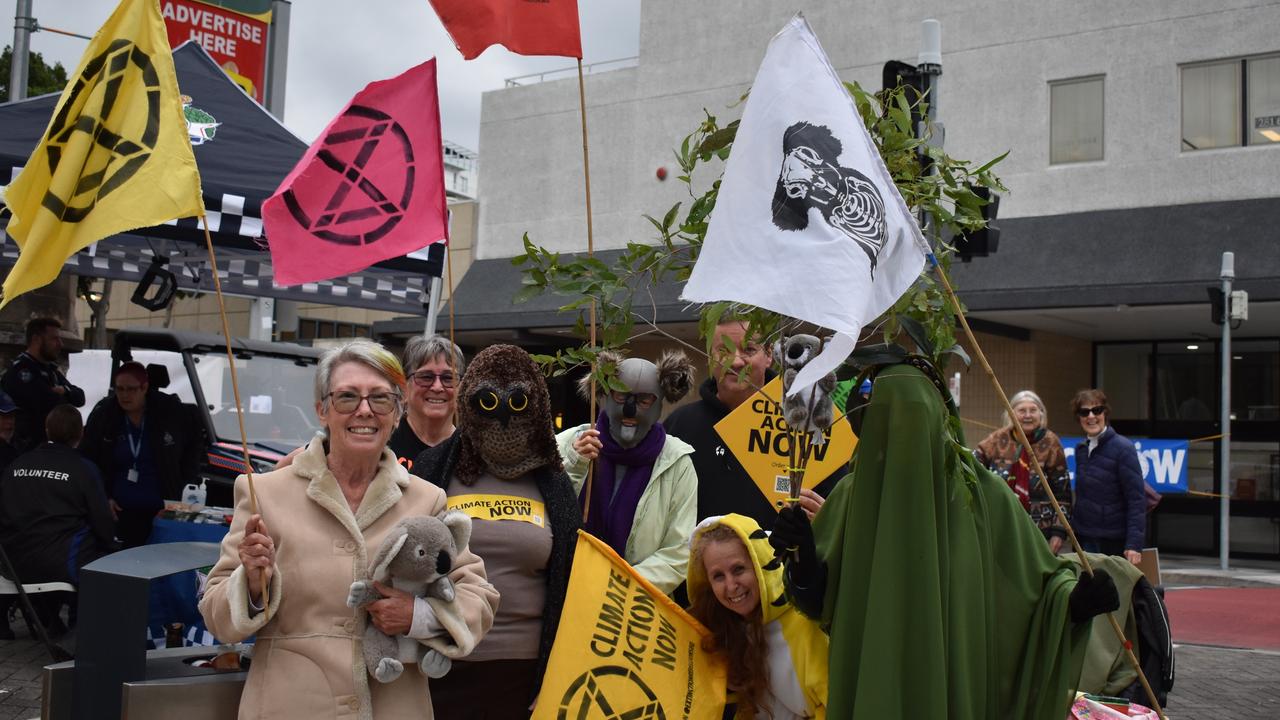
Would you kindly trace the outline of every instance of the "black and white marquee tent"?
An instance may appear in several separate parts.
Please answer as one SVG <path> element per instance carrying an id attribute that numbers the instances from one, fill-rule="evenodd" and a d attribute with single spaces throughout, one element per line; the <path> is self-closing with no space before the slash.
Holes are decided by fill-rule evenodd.
<path id="1" fill-rule="evenodd" d="M 422 314 L 431 277 L 440 277 L 444 247 L 438 244 L 411 257 L 389 259 L 355 275 L 289 287 L 275 285 L 261 218 L 261 207 L 305 152 L 308 146 L 235 85 L 201 47 L 189 41 L 172 51 L 181 94 L 190 98 L 190 105 L 212 117 L 209 138 L 195 137 L 193 148 L 201 179 L 206 215 L 218 258 L 218 271 L 225 293 L 359 307 L 409 314 Z M 69 258 L 64 269 L 83 276 L 138 281 L 157 255 L 167 258 L 182 290 L 214 290 L 202 228 L 197 218 L 186 218 L 148 229 L 109 237 Z M 55 93 L 0 105 L 0 185 L 15 178 L 42 137 L 61 94 Z M 12 267 L 18 256 L 18 245 L 6 235 L 0 255 L 0 267 Z"/>

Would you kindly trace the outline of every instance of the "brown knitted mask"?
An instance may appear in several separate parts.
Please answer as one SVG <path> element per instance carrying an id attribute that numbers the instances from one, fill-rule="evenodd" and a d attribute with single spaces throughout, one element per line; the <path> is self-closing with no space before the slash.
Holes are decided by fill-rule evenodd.
<path id="1" fill-rule="evenodd" d="M 462 379 L 458 392 L 461 443 L 459 459 L 455 472 L 458 479 L 467 484 L 473 483 L 481 474 L 487 472 L 498 478 L 511 480 L 545 465 L 558 472 L 562 467 L 555 439 L 548 392 L 543 378 L 532 358 L 523 349 L 510 345 L 494 345 L 486 348 L 475 356 Z"/>

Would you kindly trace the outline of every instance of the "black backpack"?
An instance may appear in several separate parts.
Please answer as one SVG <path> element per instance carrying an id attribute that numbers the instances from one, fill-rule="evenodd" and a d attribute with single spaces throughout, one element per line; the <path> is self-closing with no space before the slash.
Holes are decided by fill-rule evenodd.
<path id="1" fill-rule="evenodd" d="M 1175 660 L 1169 618 L 1163 599 L 1163 588 L 1153 587 L 1145 577 L 1141 577 L 1133 588 L 1132 601 L 1137 629 L 1136 652 L 1143 672 L 1162 707 L 1166 705 L 1168 693 L 1173 687 L 1175 676 Z M 1149 699 L 1139 680 L 1135 680 L 1120 696 L 1144 705 L 1149 704 Z"/>

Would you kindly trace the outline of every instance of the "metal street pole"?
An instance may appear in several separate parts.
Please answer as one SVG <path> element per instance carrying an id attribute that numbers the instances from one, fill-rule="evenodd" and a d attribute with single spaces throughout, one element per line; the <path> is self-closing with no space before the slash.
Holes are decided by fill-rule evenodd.
<path id="1" fill-rule="evenodd" d="M 264 104 L 268 111 L 278 120 L 283 121 L 285 108 L 287 67 L 291 13 L 291 3 L 287 0 L 275 0 L 272 4 L 272 19 L 268 34 L 266 78 L 264 97 Z M 298 311 L 296 301 L 288 300 L 278 300 L 273 305 L 277 331 L 292 330 L 296 332 Z"/>
<path id="2" fill-rule="evenodd" d="M 942 71 L 941 44 L 941 23 L 935 19 L 927 19 L 921 22 L 921 46 L 917 60 L 917 68 L 921 75 L 928 105 L 927 115 L 930 120 L 936 120 L 939 94 L 938 86 Z M 918 129 L 918 136 L 924 137 L 923 129 Z"/>
<path id="3" fill-rule="evenodd" d="M 29 64 L 30 36 L 33 19 L 32 0 L 17 0 L 15 12 L 14 39 L 11 58 L 11 69 L 9 81 L 9 101 L 25 99 L 27 94 Z"/>
<path id="4" fill-rule="evenodd" d="M 1220 276 L 1223 294 L 1221 356 L 1221 409 L 1220 424 L 1221 432 L 1219 460 L 1220 492 L 1220 566 L 1222 570 L 1229 570 L 1229 542 L 1230 492 L 1231 398 L 1231 302 L 1232 283 L 1234 276 L 1234 252 L 1223 252 Z"/>
<path id="5" fill-rule="evenodd" d="M 430 284 L 430 288 L 424 332 L 424 336 L 429 337 L 435 335 L 438 322 L 440 303 L 443 281 L 442 277 L 433 277 L 429 277 Z"/>
<path id="6" fill-rule="evenodd" d="M 941 28 L 940 21 L 933 19 L 927 19 L 921 22 L 921 44 L 917 59 L 916 69 L 927 106 L 926 115 L 919 121 L 919 125 L 916 129 L 916 137 L 923 139 L 927 137 L 929 124 L 934 124 L 936 135 L 929 137 L 928 145 L 940 147 L 944 139 L 937 121 L 940 78 L 942 74 L 941 43 Z M 920 229 L 929 236 L 933 219 L 922 209 L 919 213 Z M 921 147 L 921 157 L 924 157 L 925 148 Z M 929 238 L 931 247 L 934 238 Z"/>
<path id="7" fill-rule="evenodd" d="M 287 69 L 291 15 L 291 3 L 287 0 L 274 0 L 272 7 L 272 20 L 268 35 L 266 82 L 264 97 L 264 106 L 279 120 L 283 120 L 285 105 Z"/>

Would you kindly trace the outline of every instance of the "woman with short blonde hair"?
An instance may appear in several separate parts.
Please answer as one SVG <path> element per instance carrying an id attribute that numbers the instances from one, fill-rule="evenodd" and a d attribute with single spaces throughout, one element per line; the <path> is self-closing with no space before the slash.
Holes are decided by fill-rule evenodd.
<path id="1" fill-rule="evenodd" d="M 440 612 L 399 590 L 377 584 L 383 598 L 358 611 L 345 605 L 352 582 L 369 578 L 371 557 L 399 520 L 412 516 L 437 515 L 446 509 L 442 490 L 409 474 L 386 448 L 387 439 L 403 411 L 404 374 L 397 357 L 376 343 L 361 339 L 326 352 L 316 368 L 316 410 L 323 429 L 287 467 L 255 477 L 259 513 L 252 513 L 245 476 L 235 482 L 236 509 L 230 531 L 222 542 L 221 557 L 211 572 L 199 607 L 209 629 L 222 642 L 237 642 L 256 634 L 256 651 L 240 702 L 240 717 L 313 718 L 343 716 L 362 718 L 432 718 L 426 675 L 411 667 L 387 684 L 369 680 L 362 656 L 364 628 L 370 622 L 386 633 L 414 638 L 449 657 L 465 657 L 491 627 L 498 598 L 479 557 L 467 550 L 461 550 L 448 574 L 456 589 L 456 601 Z M 264 595 L 264 575 L 270 590 Z"/>

